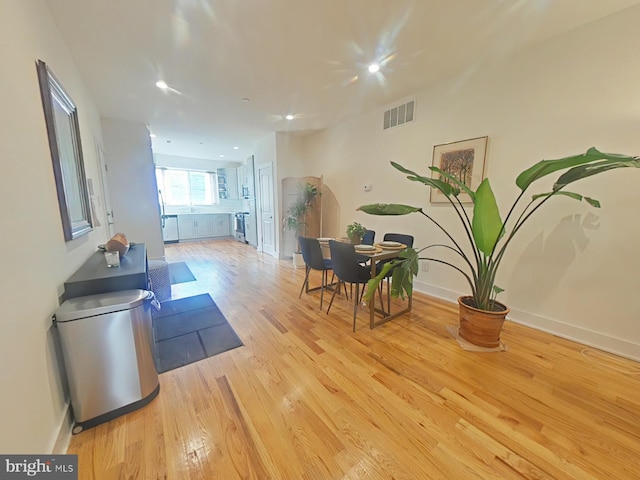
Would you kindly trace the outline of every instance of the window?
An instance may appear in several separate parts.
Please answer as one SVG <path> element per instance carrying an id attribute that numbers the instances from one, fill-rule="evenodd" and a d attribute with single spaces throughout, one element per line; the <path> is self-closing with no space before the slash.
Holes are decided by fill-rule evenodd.
<path id="1" fill-rule="evenodd" d="M 159 190 L 162 192 L 166 205 L 180 206 L 189 205 L 208 205 L 219 203 L 218 194 L 218 187 L 217 176 L 215 172 L 209 172 L 160 168 L 156 168 L 156 177 Z"/>

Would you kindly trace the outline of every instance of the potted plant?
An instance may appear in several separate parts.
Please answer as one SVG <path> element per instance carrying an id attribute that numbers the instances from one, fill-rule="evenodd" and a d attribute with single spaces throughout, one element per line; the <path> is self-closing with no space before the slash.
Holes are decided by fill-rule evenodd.
<path id="1" fill-rule="evenodd" d="M 346 233 L 352 244 L 356 244 L 356 245 L 361 243 L 362 237 L 366 233 L 366 228 L 357 222 L 354 222 L 348 225 L 346 229 Z"/>
<path id="2" fill-rule="evenodd" d="M 555 160 L 542 160 L 519 174 L 515 181 L 520 192 L 502 220 L 488 177 L 484 179 L 475 192 L 451 175 L 435 167 L 430 167 L 440 178 L 424 177 L 391 161 L 393 167 L 406 174 L 408 179 L 438 190 L 444 194 L 452 206 L 461 224 L 461 231 L 457 234 L 449 231 L 422 208 L 398 204 L 374 204 L 361 206 L 357 209 L 373 215 L 404 215 L 412 213 L 420 213 L 448 237 L 449 244 L 433 244 L 418 250 L 408 249 L 396 260 L 385 265 L 378 276 L 370 282 L 367 294 L 371 298 L 382 279 L 392 267 L 392 296 L 404 298 L 405 294 L 411 295 L 413 278 L 418 274 L 418 261 L 423 259 L 444 264 L 454 269 L 464 276 L 470 288 L 470 295 L 459 297 L 460 317 L 459 335 L 464 339 L 476 345 L 487 347 L 499 346 L 502 325 L 509 309 L 496 300 L 496 295 L 503 291 L 495 282 L 499 267 L 507 249 L 517 233 L 530 217 L 553 197 L 563 196 L 580 201 L 584 200 L 594 207 L 599 208 L 600 204 L 597 200 L 564 190 L 566 186 L 579 180 L 610 170 L 625 167 L 640 167 L 640 158 L 625 155 L 603 153 L 592 147 L 585 153 Z M 525 193 L 534 182 L 555 172 L 563 172 L 553 185 L 551 190 L 525 198 Z M 459 259 L 459 263 L 420 254 L 429 249 L 443 249 L 454 252 Z M 459 197 L 460 192 L 468 194 L 473 203 L 473 217 L 469 217 Z"/>
<path id="3" fill-rule="evenodd" d="M 283 220 L 284 229 L 294 232 L 296 239 L 296 251 L 293 252 L 293 263 L 296 268 L 304 266 L 299 244 L 298 239 L 299 235 L 306 236 L 307 228 L 307 213 L 313 205 L 314 201 L 320 194 L 318 187 L 310 182 L 306 182 L 301 188 L 298 196 L 290 205 Z"/>

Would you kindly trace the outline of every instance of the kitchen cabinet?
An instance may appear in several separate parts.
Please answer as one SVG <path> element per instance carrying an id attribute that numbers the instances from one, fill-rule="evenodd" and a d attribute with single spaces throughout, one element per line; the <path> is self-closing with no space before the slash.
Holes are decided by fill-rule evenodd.
<path id="1" fill-rule="evenodd" d="M 231 223 L 230 219 L 231 215 L 229 214 L 213 214 L 211 220 L 210 226 L 211 228 L 211 237 L 222 237 L 231 235 L 231 228 L 230 230 Z"/>
<path id="2" fill-rule="evenodd" d="M 183 215 L 178 215 L 179 239 L 181 241 L 186 240 L 215 237 L 231 236 L 230 225 L 230 214 L 185 214 Z"/>
<path id="3" fill-rule="evenodd" d="M 238 173 L 236 168 L 217 168 L 218 186 L 218 192 L 220 200 L 229 199 L 240 199 L 241 189 L 238 188 Z"/>
<path id="4" fill-rule="evenodd" d="M 210 219 L 208 214 L 190 214 L 188 215 L 178 215 L 179 236 L 180 240 L 187 239 L 206 238 L 211 236 Z"/>

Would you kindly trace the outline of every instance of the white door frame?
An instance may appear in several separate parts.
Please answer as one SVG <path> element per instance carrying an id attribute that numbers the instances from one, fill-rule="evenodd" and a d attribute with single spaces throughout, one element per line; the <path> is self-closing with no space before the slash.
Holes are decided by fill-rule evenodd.
<path id="1" fill-rule="evenodd" d="M 98 163 L 98 167 L 104 207 L 106 232 L 107 232 L 108 238 L 112 238 L 115 234 L 113 211 L 111 207 L 110 201 L 108 181 L 108 172 L 105 160 L 105 153 L 100 143 L 96 140 L 94 140 Z"/>

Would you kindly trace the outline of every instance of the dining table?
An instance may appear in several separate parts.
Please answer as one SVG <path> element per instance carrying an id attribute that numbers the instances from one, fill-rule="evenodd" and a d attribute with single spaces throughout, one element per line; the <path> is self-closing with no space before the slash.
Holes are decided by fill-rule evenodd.
<path id="1" fill-rule="evenodd" d="M 385 242 L 390 245 L 384 245 L 385 241 L 368 247 L 366 250 L 364 246 L 356 246 L 356 254 L 366 257 L 370 260 L 371 278 L 376 277 L 376 267 L 379 262 L 390 259 L 397 258 L 402 252 L 406 250 L 407 246 L 396 242 Z M 411 312 L 412 308 L 412 295 L 408 295 L 407 306 L 393 313 L 385 311 L 381 300 L 380 309 L 376 307 L 375 295 L 373 295 L 369 303 L 370 321 L 370 330 L 407 313 Z M 318 238 L 319 242 L 323 250 L 328 250 L 328 241 L 334 238 Z M 335 238 L 335 240 L 350 243 L 350 238 Z M 376 321 L 376 314 L 381 315 Z"/>

